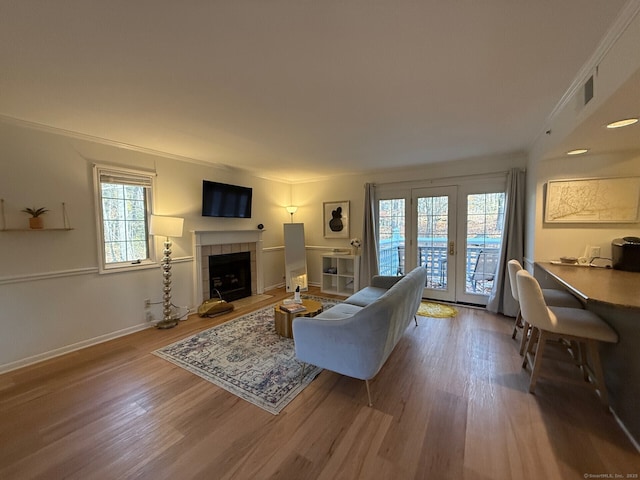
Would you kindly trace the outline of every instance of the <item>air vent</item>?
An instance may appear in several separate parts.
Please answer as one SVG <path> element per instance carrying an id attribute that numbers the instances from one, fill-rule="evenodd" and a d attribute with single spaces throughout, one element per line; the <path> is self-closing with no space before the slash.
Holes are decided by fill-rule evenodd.
<path id="1" fill-rule="evenodd" d="M 584 85 L 584 104 L 582 105 L 585 105 L 593 98 L 594 94 L 594 81 L 593 76 L 590 76 L 589 78 Z"/>

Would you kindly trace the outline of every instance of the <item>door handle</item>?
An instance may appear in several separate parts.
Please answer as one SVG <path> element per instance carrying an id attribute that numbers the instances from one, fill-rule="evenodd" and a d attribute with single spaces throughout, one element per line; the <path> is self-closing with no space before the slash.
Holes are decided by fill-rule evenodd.
<path id="1" fill-rule="evenodd" d="M 449 243 L 449 255 L 454 255 L 454 242 L 452 241 L 450 242 Z"/>

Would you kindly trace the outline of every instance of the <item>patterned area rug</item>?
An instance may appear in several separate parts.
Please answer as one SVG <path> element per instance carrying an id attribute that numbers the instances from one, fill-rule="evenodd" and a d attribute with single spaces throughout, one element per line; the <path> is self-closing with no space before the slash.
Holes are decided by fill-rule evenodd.
<path id="1" fill-rule="evenodd" d="M 275 332 L 274 321 L 274 306 L 271 305 L 204 331 L 155 351 L 154 354 L 171 362 L 211 382 L 273 414 L 277 414 L 290 402 L 321 372 L 320 368 L 307 366 L 304 378 L 300 381 L 302 365 L 295 359 L 294 344 L 292 339 L 281 337 Z M 322 302 L 324 311 L 339 302 L 335 300 L 303 294 L 302 297 Z"/>
<path id="2" fill-rule="evenodd" d="M 455 308 L 450 306 L 432 302 L 427 302 L 423 301 L 418 309 L 417 315 L 428 317 L 437 318 L 448 318 L 456 316 L 458 312 Z"/>

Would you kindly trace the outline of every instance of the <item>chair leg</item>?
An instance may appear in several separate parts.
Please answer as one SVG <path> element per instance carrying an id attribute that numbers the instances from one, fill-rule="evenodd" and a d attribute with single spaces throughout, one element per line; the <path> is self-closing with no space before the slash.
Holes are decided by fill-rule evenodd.
<path id="1" fill-rule="evenodd" d="M 365 382 L 368 398 L 368 406 L 371 407 L 373 406 L 371 396 L 369 382 L 368 380 L 365 380 Z"/>
<path id="2" fill-rule="evenodd" d="M 538 329 L 529 324 L 526 321 L 523 331 L 523 337 L 521 343 L 521 349 L 520 354 L 523 358 L 522 369 L 527 367 L 528 360 L 527 356 L 530 356 L 535 346 L 539 334 Z"/>
<path id="3" fill-rule="evenodd" d="M 521 339 L 519 353 L 522 357 L 523 356 L 527 345 L 528 340 L 530 336 L 531 331 L 531 327 L 529 323 L 527 321 L 523 321 L 522 337 Z"/>
<path id="4" fill-rule="evenodd" d="M 538 335 L 537 346 L 534 359 L 533 360 L 532 370 L 529 388 L 529 393 L 534 393 L 538 377 L 540 373 L 541 368 L 543 359 L 543 355 L 547 338 L 546 332 L 536 329 L 539 333 Z"/>
<path id="5" fill-rule="evenodd" d="M 522 323 L 522 317 L 521 312 L 519 309 L 515 320 L 512 336 L 512 339 L 515 339 L 517 335 L 518 328 L 520 328 L 523 326 Z"/>
<path id="6" fill-rule="evenodd" d="M 591 358 L 593 375 L 595 376 L 594 380 L 595 386 L 600 392 L 600 399 L 604 406 L 608 408 L 609 404 L 608 399 L 608 395 L 605 383 L 603 371 L 599 354 L 598 343 L 596 340 L 590 339 L 585 342 Z"/>
<path id="7" fill-rule="evenodd" d="M 581 369 L 583 374 L 583 378 L 586 382 L 590 381 L 589 371 L 588 358 L 587 352 L 588 348 L 585 342 L 579 342 L 580 364 Z"/>

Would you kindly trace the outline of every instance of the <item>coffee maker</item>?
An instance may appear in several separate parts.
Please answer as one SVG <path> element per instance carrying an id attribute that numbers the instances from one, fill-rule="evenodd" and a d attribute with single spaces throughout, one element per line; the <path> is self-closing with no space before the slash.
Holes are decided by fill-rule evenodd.
<path id="1" fill-rule="evenodd" d="M 617 238 L 612 241 L 612 266 L 614 269 L 634 272 L 640 272 L 640 237 L 629 236 L 621 238 Z"/>

